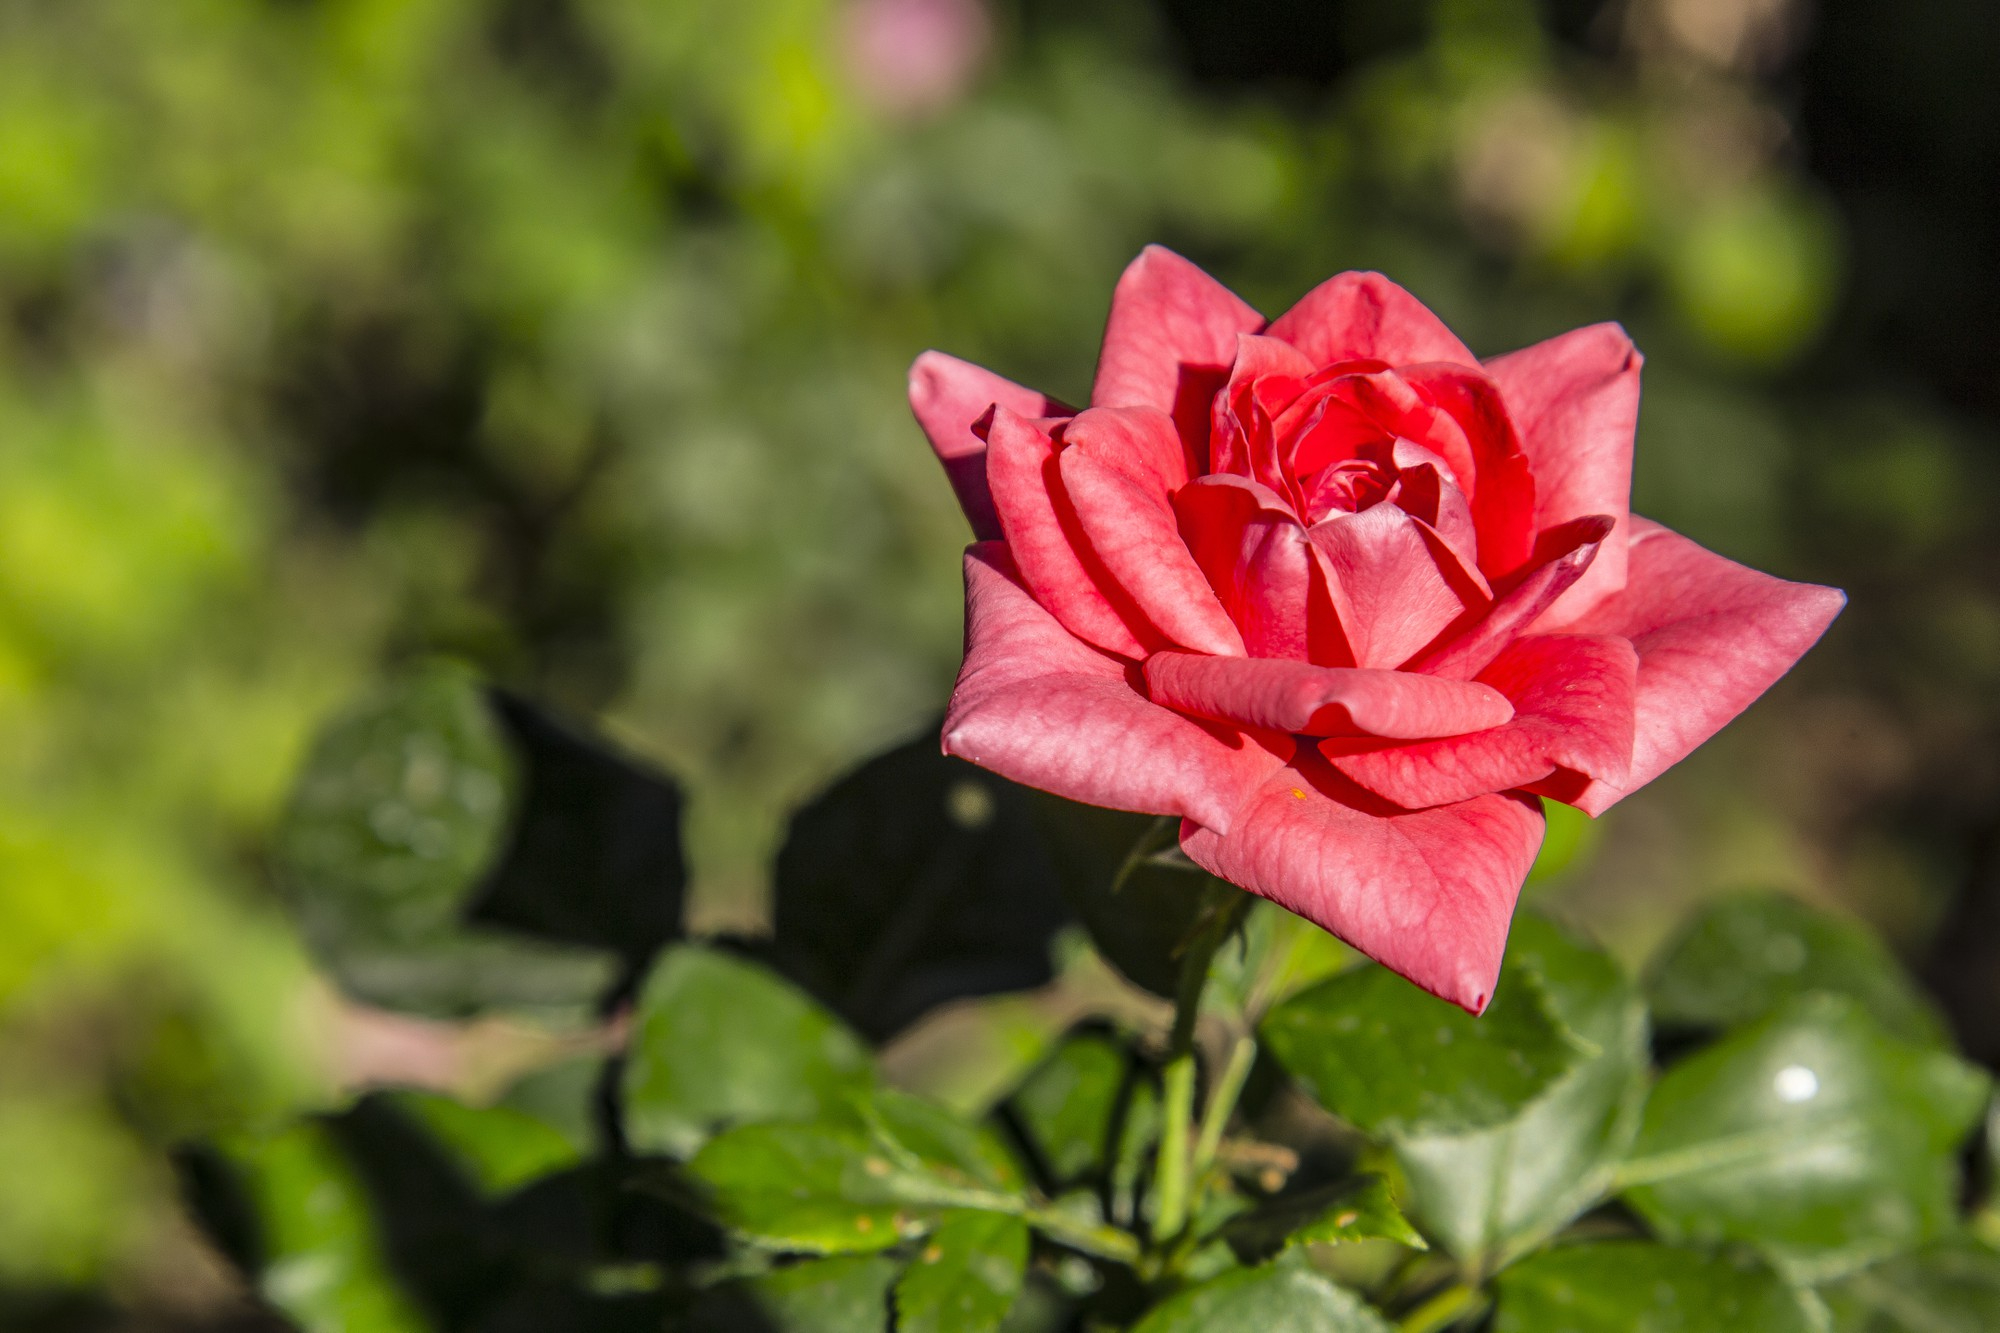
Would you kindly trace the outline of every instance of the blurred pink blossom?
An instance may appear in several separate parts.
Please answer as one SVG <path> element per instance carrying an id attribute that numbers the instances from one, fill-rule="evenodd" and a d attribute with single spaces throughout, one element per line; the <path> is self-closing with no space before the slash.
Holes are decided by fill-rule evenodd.
<path id="1" fill-rule="evenodd" d="M 846 66 L 864 99 L 878 108 L 895 115 L 919 115 L 943 108 L 964 93 L 981 64 L 991 40 L 991 23 L 983 0 L 849 0 L 842 14 L 842 45 Z"/>

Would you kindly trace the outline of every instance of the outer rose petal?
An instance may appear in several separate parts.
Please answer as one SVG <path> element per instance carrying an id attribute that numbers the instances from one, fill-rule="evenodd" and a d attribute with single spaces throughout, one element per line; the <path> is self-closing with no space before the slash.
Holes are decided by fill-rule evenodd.
<path id="1" fill-rule="evenodd" d="M 1072 420 L 1064 434 L 1067 446 L 1059 456 L 1060 473 L 1082 530 L 1103 567 L 1159 631 L 1174 643 L 1205 653 L 1242 655 L 1244 648 L 1240 634 L 1180 537 L 1170 495 L 1188 481 L 1180 440 L 1169 417 L 1152 409 L 1092 409 Z"/>
<path id="2" fill-rule="evenodd" d="M 1336 275 L 1319 285 L 1270 325 L 1269 335 L 1291 342 L 1319 366 L 1353 360 L 1377 360 L 1393 366 L 1438 360 L 1476 367 L 1478 360 L 1442 322 L 1409 292 L 1377 272 L 1349 272 Z"/>
<path id="3" fill-rule="evenodd" d="M 1281 766 L 1290 742 L 1284 737 L 1262 738 L 1280 752 L 1237 730 L 1196 721 L 1147 701 L 1132 682 L 1138 671 L 1078 641 L 1021 586 L 1002 543 L 970 546 L 965 561 L 967 588 L 966 655 L 948 710 L 942 738 L 944 750 L 1016 781 L 1090 804 L 1194 819 L 1212 828 L 1232 828 L 1239 808 L 1268 774 Z"/>
<path id="4" fill-rule="evenodd" d="M 1625 584 L 1630 526 L 1629 502 L 1643 358 L 1619 325 L 1609 322 L 1577 330 L 1489 361 L 1485 368 L 1503 394 L 1536 478 L 1535 527 L 1540 530 L 1596 513 L 1612 517 L 1616 525 L 1587 574 L 1564 599 L 1555 616 L 1575 616 Z"/>
<path id="5" fill-rule="evenodd" d="M 1618 634 L 1630 639 L 1639 656 L 1633 760 L 1628 777 L 1620 783 L 1594 782 L 1574 796 L 1561 797 L 1592 815 L 1599 814 L 1679 761 L 1757 699 L 1817 641 L 1845 604 L 1845 595 L 1837 589 L 1782 580 L 1734 563 L 1655 523 L 1634 514 L 1627 586 L 1566 627 L 1567 632 Z"/>
<path id="6" fill-rule="evenodd" d="M 1462 803 L 1416 812 L 1399 811 L 1353 785 L 1308 751 L 1268 778 L 1225 833 L 1184 822 L 1180 839 L 1185 852 L 1202 867 L 1308 918 L 1421 987 L 1476 1014 L 1492 998 L 1516 897 L 1541 843 L 1544 823 L 1537 799 L 1517 795 L 1485 795 Z"/>
<path id="7" fill-rule="evenodd" d="M 1039 393 L 975 365 L 935 350 L 919 354 L 910 370 L 908 390 L 912 410 L 941 463 L 976 536 L 981 540 L 998 540 L 1002 534 L 987 483 L 984 440 L 972 431 L 975 423 L 996 403 L 1027 419 L 1069 414 L 1069 409 Z"/>
<path id="8" fill-rule="evenodd" d="M 1148 245 L 1126 269 L 1115 288 L 1091 394 L 1091 405 L 1155 407 L 1172 415 L 1183 436 L 1205 457 L 1210 399 L 1225 380 L 1235 353 L 1235 335 L 1262 330 L 1263 316 L 1191 262 L 1159 245 Z"/>
<path id="9" fill-rule="evenodd" d="M 1514 707 L 1503 693 L 1486 684 L 1453 681 L 1401 671 L 1322 667 L 1292 660 L 1210 656 L 1166 652 L 1153 654 L 1145 663 L 1145 676 L 1152 699 L 1177 710 L 1254 727 L 1308 735 L 1362 735 L 1398 739 L 1420 739 L 1457 735 L 1501 726 L 1514 716 Z"/>
<path id="10" fill-rule="evenodd" d="M 1621 781 L 1628 771 L 1633 741 L 1636 655 L 1628 641 L 1614 636 L 1544 635 L 1516 640 L 1480 677 L 1513 701 L 1515 716 L 1507 724 L 1479 733 L 1352 753 L 1332 753 L 1335 744 L 1322 747 L 1332 765 L 1364 787 L 1405 808 L 1416 809 L 1451 804 L 1480 794 L 1527 786 L 1562 768 L 1611 781 Z"/>
<path id="11" fill-rule="evenodd" d="M 1081 530 L 1060 485 L 1056 444 L 1042 428 L 1002 407 L 993 413 L 986 459 L 990 492 L 1015 564 L 1041 604 L 1075 634 L 1100 647 L 1135 658 L 1144 656 L 1136 609 L 1114 605 L 1111 597 L 1117 588 L 1107 573 L 1086 563 Z"/>

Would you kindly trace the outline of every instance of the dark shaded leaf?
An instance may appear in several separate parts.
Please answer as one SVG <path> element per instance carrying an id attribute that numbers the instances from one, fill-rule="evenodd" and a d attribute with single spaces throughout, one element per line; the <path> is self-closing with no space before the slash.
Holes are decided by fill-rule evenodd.
<path id="1" fill-rule="evenodd" d="M 1152 993 L 1172 998 L 1178 981 L 1180 950 L 1210 906 L 1209 895 L 1220 882 L 1177 856 L 1177 821 L 1078 804 L 1044 793 L 1030 793 L 1034 817 L 1064 894 L 1088 930 L 1099 952 L 1129 980 Z"/>
<path id="2" fill-rule="evenodd" d="M 1598 1050 L 1497 1127 L 1471 1133 L 1403 1136 L 1394 1145 L 1409 1185 L 1411 1212 L 1446 1249 L 1477 1266 L 1488 1267 L 1552 1234 L 1610 1190 L 1614 1171 L 1637 1131 L 1650 1073 L 1645 1009 L 1633 984 L 1613 960 L 1541 917 L 1526 913 L 1516 919 L 1509 945 L 1510 964 L 1540 977 L 1555 1018 Z"/>
<path id="3" fill-rule="evenodd" d="M 493 1006 L 545 1009 L 583 1018 L 613 980 L 617 965 L 607 953 L 536 939 L 468 919 L 482 884 L 496 865 L 520 802 L 521 770 L 478 682 L 463 668 L 434 663 L 412 672 L 338 716 L 319 736 L 293 792 L 276 840 L 279 885 L 313 952 L 350 994 L 379 1005 L 439 1016 L 463 1016 Z"/>
<path id="4" fill-rule="evenodd" d="M 895 1288 L 896 1333 L 990 1333 L 999 1328 L 1020 1293 L 1028 1261 L 1030 1237 L 1027 1224 L 1019 1218 L 996 1213 L 962 1212 L 947 1214 L 911 1260 Z"/>
<path id="5" fill-rule="evenodd" d="M 1820 1291 L 1831 1313 L 1834 1333 L 1987 1333 L 2000 1328 L 2000 1253 L 1969 1239 L 1959 1238 L 1938 1243 L 1868 1268 Z"/>
<path id="6" fill-rule="evenodd" d="M 1763 1333 L 1811 1333 L 1816 1327 L 1800 1294 L 1761 1261 L 1742 1253 L 1719 1254 L 1640 1241 L 1613 1241 L 1560 1248 L 1530 1257 L 1500 1274 L 1496 1333 L 1719 1333 L 1723 1330 Z"/>
<path id="7" fill-rule="evenodd" d="M 1235 1270 L 1182 1292 L 1161 1304 L 1133 1327 L 1133 1333 L 1391 1333 L 1391 1326 L 1358 1296 L 1338 1286 L 1303 1264 L 1281 1261 L 1268 1266 Z"/>
<path id="8" fill-rule="evenodd" d="M 1268 1013 L 1260 1029 L 1269 1049 L 1320 1103 L 1365 1131 L 1378 1134 L 1461 1132 L 1502 1124 L 1595 1052 L 1556 1018 L 1544 983 L 1536 972 L 1517 966 L 1504 970 L 1491 1007 L 1479 1018 L 1426 993 L 1388 970 L 1372 964 L 1338 975 L 1296 995 Z"/>
<path id="9" fill-rule="evenodd" d="M 1381 1176 L 1363 1175 L 1324 1186 L 1276 1197 L 1229 1219 L 1219 1233 L 1243 1264 L 1261 1264 L 1294 1245 L 1336 1243 L 1369 1239 L 1387 1239 L 1422 1250 L 1429 1247 L 1397 1208 L 1386 1181 Z"/>
<path id="10" fill-rule="evenodd" d="M 1051 979 L 1050 940 L 1071 919 L 1029 816 L 1023 789 L 941 752 L 934 734 L 927 734 L 865 763 L 796 814 L 777 861 L 770 956 L 777 966 L 873 1040 L 885 1039 L 933 1007 L 949 1000 L 1033 988 Z"/>
<path id="11" fill-rule="evenodd" d="M 673 781 L 614 750 L 608 743 L 561 724 L 524 699 L 497 690 L 490 695 L 492 710 L 510 740 L 522 774 L 519 808 L 505 846 L 472 907 L 471 918 L 554 941 L 605 950 L 621 957 L 632 971 L 681 931 L 686 873 L 681 844 L 683 797 Z"/>
<path id="12" fill-rule="evenodd" d="M 740 1123 L 810 1118 L 828 1111 L 873 1084 L 869 1053 L 858 1038 L 810 998 L 759 964 L 702 946 L 680 945 L 663 955 L 642 988 L 621 1082 L 626 1141 L 639 1152 L 688 1157 L 716 1130 Z"/>
<path id="13" fill-rule="evenodd" d="M 1853 999 L 1818 993 L 1794 999 L 1767 1018 L 1732 1034 L 1668 1070 L 1654 1088 L 1624 1177 L 1634 1183 L 1625 1196 L 1664 1238 L 1675 1241 L 1742 1241 L 1765 1249 L 1801 1275 L 1815 1276 L 1938 1236 L 1952 1223 L 1960 1185 L 1958 1150 L 1986 1108 L 1987 1076 L 1951 1056 L 1888 1036 Z"/>
<path id="14" fill-rule="evenodd" d="M 1660 953 L 1649 970 L 1647 989 L 1655 1020 L 1662 1028 L 1723 1029 L 1758 1019 L 1794 995 L 1816 990 L 1845 995 L 1860 1003 L 1888 1031 L 1907 1040 L 1950 1048 L 1941 1018 L 1891 954 L 1867 928 L 1781 894 L 1765 893 L 1730 897 L 1707 906 Z"/>

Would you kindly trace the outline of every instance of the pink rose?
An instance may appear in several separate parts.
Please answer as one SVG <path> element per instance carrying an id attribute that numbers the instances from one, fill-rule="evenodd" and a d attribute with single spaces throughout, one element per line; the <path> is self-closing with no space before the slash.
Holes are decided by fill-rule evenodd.
<path id="1" fill-rule="evenodd" d="M 1641 358 L 1619 326 L 1600 324 L 1482 363 L 1421 302 L 1376 273 L 1338 274 L 1272 323 L 1182 257 L 1152 246 L 1126 270 L 1116 289 L 1088 409 L 1078 413 L 971 364 L 928 351 L 911 368 L 911 401 L 980 540 L 967 550 L 967 649 L 943 733 L 944 749 L 1011 779 L 1086 803 L 1180 817 L 1183 850 L 1210 871 L 1310 919 L 1429 991 L 1479 1013 L 1492 995 L 1515 901 L 1544 833 L 1540 796 L 1598 814 L 1678 761 L 1758 697 L 1821 635 L 1845 601 L 1838 590 L 1782 581 L 1726 560 L 1628 510 Z"/>

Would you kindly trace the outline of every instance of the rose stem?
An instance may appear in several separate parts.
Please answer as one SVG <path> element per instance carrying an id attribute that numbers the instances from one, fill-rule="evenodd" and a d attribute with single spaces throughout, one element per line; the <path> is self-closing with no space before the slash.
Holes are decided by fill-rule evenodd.
<path id="1" fill-rule="evenodd" d="M 1185 948 L 1180 971 L 1174 1021 L 1168 1045 L 1168 1061 L 1162 1076 L 1164 1121 L 1154 1180 L 1155 1211 L 1153 1233 L 1157 1243 L 1175 1239 L 1188 1222 L 1189 1142 L 1193 1109 L 1196 1071 L 1195 1034 L 1201 999 L 1212 960 L 1249 906 L 1249 895 L 1227 888 L 1228 899 L 1212 901 L 1208 916 Z"/>

